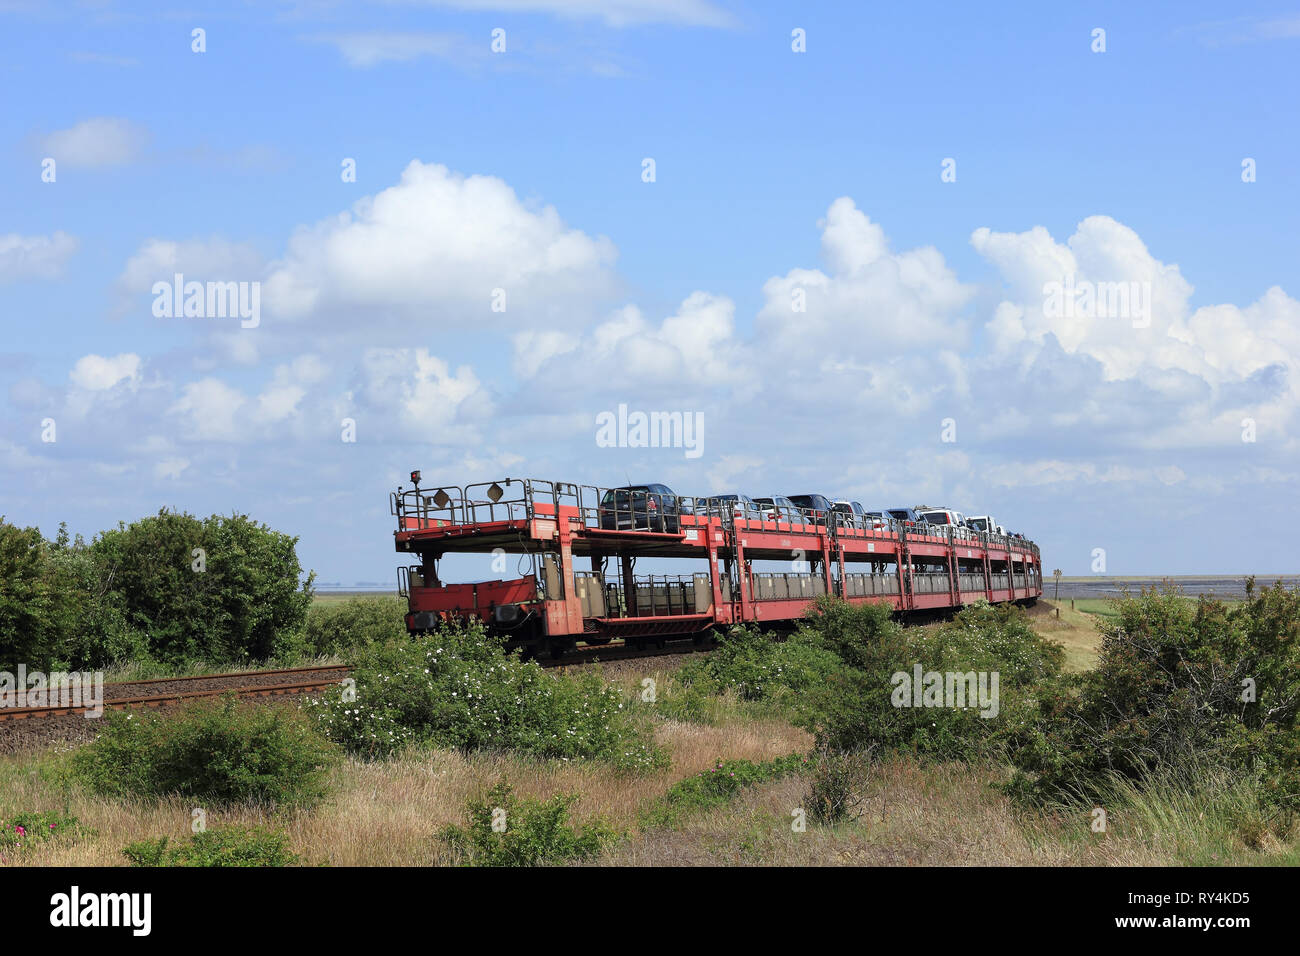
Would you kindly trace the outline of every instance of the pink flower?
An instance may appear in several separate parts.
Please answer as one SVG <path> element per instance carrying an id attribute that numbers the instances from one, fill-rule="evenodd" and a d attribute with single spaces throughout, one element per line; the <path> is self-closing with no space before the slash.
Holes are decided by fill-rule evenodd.
<path id="1" fill-rule="evenodd" d="M 15 825 L 14 830 L 16 832 L 21 836 L 25 836 L 25 828 L 20 825 Z"/>

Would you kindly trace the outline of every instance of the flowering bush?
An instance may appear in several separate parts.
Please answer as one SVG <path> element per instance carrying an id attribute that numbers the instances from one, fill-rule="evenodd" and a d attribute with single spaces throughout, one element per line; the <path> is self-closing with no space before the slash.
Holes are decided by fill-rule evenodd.
<path id="1" fill-rule="evenodd" d="M 76 818 L 52 812 L 26 812 L 0 821 L 0 850 L 22 850 L 56 837 L 68 836 L 77 832 L 80 828 Z"/>
<path id="2" fill-rule="evenodd" d="M 430 635 L 370 645 L 357 651 L 352 669 L 356 699 L 344 688 L 306 703 L 325 734 L 354 754 L 382 758 L 411 743 L 426 743 L 466 750 L 509 750 L 543 757 L 604 759 L 626 769 L 646 769 L 662 765 L 665 758 L 633 716 L 623 695 L 591 671 L 572 676 L 545 673 L 535 662 L 520 661 L 477 626 L 451 624 Z"/>

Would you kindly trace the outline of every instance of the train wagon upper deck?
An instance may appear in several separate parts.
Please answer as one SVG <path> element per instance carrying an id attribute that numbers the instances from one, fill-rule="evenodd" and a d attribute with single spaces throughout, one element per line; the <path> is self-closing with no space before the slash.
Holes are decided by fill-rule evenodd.
<path id="1" fill-rule="evenodd" d="M 443 620 L 475 618 L 518 645 L 556 653 L 580 643 L 601 644 L 617 638 L 633 642 L 702 638 L 717 628 L 742 623 L 769 625 L 795 622 L 818 596 L 831 594 L 853 603 L 883 601 L 902 614 L 955 609 L 978 601 L 1031 603 L 1043 593 L 1039 548 L 1024 538 L 962 528 L 874 522 L 846 512 L 790 512 L 725 498 L 625 494 L 626 490 L 518 477 L 462 486 L 419 487 L 419 472 L 412 472 L 413 488 L 390 493 L 390 512 L 396 517 L 395 548 L 419 560 L 399 570 L 399 590 L 408 600 L 407 627 L 414 632 L 429 630 Z M 439 578 L 439 559 L 455 552 L 515 557 L 520 577 L 449 584 Z M 636 574 L 639 559 L 689 568 L 680 574 Z M 493 569 L 504 570 L 510 562 L 497 560 Z M 778 570 L 754 570 L 755 562 Z"/>

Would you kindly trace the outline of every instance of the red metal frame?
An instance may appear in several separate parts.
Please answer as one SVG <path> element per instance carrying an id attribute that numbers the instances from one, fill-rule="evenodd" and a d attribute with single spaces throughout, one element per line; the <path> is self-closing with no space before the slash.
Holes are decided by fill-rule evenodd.
<path id="1" fill-rule="evenodd" d="M 884 600 L 899 612 L 956 608 L 982 599 L 995 603 L 1035 600 L 1043 591 L 1039 548 L 1023 538 L 983 534 L 957 534 L 951 529 L 893 524 L 888 530 L 851 523 L 853 518 L 832 514 L 830 524 L 800 523 L 757 513 L 737 517 L 730 508 L 710 508 L 707 499 L 679 499 L 672 528 L 627 531 L 601 526 L 609 511 L 590 503 L 603 500 L 600 488 L 523 479 L 512 479 L 429 495 L 417 489 L 392 495 L 396 550 L 420 556 L 420 576 L 410 580 L 408 626 L 420 631 L 447 617 L 472 617 L 509 627 L 529 619 L 531 636 L 566 641 L 635 636 L 685 635 L 735 623 L 773 623 L 797 620 L 817 593 L 835 594 L 854 604 Z M 631 558 L 684 558 L 707 562 L 710 601 L 688 613 L 648 616 L 638 613 L 636 580 L 631 573 Z M 552 556 L 559 594 L 542 594 L 537 576 L 472 584 L 442 584 L 436 577 L 436 560 L 446 553 L 489 553 L 499 548 L 509 552 Z M 578 592 L 575 558 L 590 558 L 593 563 L 619 558 L 626 613 L 584 613 Z M 765 576 L 752 571 L 752 561 L 786 561 L 801 557 L 816 567 L 816 576 L 795 576 L 800 596 L 763 600 L 754 592 Z M 874 594 L 857 596 L 849 593 L 865 580 L 847 577 L 877 571 L 869 578 Z M 946 576 L 946 590 L 922 590 L 936 574 Z M 977 589 L 963 588 L 961 575 L 979 575 L 983 585 Z M 932 568 L 931 577 L 918 579 L 917 567 Z M 587 587 L 605 587 L 603 579 L 592 577 Z M 485 488 L 486 502 L 474 498 L 476 490 Z M 523 490 L 514 498 L 506 497 L 511 487 Z M 788 593 L 792 576 L 782 576 Z"/>

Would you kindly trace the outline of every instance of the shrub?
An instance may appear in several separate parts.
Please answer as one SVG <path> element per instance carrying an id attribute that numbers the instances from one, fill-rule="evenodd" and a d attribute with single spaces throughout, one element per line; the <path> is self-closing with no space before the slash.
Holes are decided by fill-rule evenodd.
<path id="1" fill-rule="evenodd" d="M 193 834 L 187 842 L 172 845 L 168 837 L 134 842 L 122 850 L 132 866 L 143 867 L 276 867 L 294 865 L 299 858 L 288 850 L 288 838 L 283 832 L 261 828 L 231 825 Z"/>
<path id="2" fill-rule="evenodd" d="M 713 652 L 702 659 L 689 660 L 677 671 L 677 678 L 684 687 L 715 692 L 733 689 L 743 700 L 772 702 L 778 704 L 793 702 L 799 693 L 822 683 L 828 675 L 840 667 L 840 661 L 835 654 L 798 634 L 782 642 L 754 628 L 734 627 L 719 640 Z"/>
<path id="3" fill-rule="evenodd" d="M 852 753 L 874 745 L 936 759 L 968 759 L 999 750 L 1007 736 L 1023 729 L 1032 713 L 1036 682 L 1056 678 L 1064 657 L 1059 648 L 1044 641 L 1031 629 L 1020 610 L 978 606 L 961 611 L 953 620 L 934 627 L 902 629 L 888 617 L 888 608 L 881 605 L 849 606 L 832 598 L 820 599 L 804 626 L 810 641 L 818 641 L 842 660 L 842 667 L 808 692 L 802 724 L 815 735 L 819 748 Z M 998 674 L 997 714 L 986 716 L 973 701 L 966 706 L 895 706 L 895 674 L 912 675 L 918 664 L 922 672 Z"/>
<path id="4" fill-rule="evenodd" d="M 390 596 L 354 598 L 335 604 L 313 605 L 308 611 L 303 635 L 304 653 L 317 656 L 337 654 L 387 641 L 405 639 L 407 634 L 404 619 L 406 605 L 403 599 Z"/>
<path id="5" fill-rule="evenodd" d="M 334 756 L 334 748 L 318 736 L 305 716 L 295 708 L 237 702 L 231 694 L 221 700 L 190 705 L 176 715 L 108 713 L 101 736 L 72 755 L 72 774 L 96 792 L 124 797 L 178 794 L 217 804 L 249 802 L 283 805 L 310 805 L 324 796 L 324 775 Z"/>
<path id="6" fill-rule="evenodd" d="M 37 528 L 19 528 L 0 518 L 0 668 L 13 671 L 19 662 L 42 665 L 53 660 L 58 642 L 61 596 L 47 560 L 48 547 Z"/>
<path id="7" fill-rule="evenodd" d="M 152 663 L 148 635 L 128 623 L 121 597 L 111 586 L 113 577 L 105 573 L 100 561 L 79 536 L 75 542 L 68 542 L 65 528 L 61 527 L 59 536 L 46 553 L 51 577 L 58 583 L 59 598 L 55 606 L 53 622 L 58 636 L 46 661 L 51 669 L 100 669 L 118 663 L 133 662 L 146 665 Z"/>
<path id="8" fill-rule="evenodd" d="M 1013 782 L 1017 792 L 1042 799 L 1067 795 L 1088 798 L 1111 777 L 1133 780 L 1172 773 L 1194 774 L 1206 765 L 1233 769 L 1258 778 L 1262 801 L 1291 813 L 1300 808 L 1300 590 L 1280 586 L 1261 590 L 1233 609 L 1212 598 L 1189 603 L 1173 589 L 1144 591 L 1140 598 L 1119 601 L 1115 620 L 1104 623 L 1098 667 L 1074 680 L 1044 691 L 1036 723 L 1022 734 L 1013 757 L 1023 776 Z"/>
<path id="9" fill-rule="evenodd" d="M 172 663 L 199 660 L 231 662 L 272 657 L 280 648 L 278 641 L 301 630 L 312 598 L 312 574 L 300 589 L 301 568 L 296 555 L 296 538 L 272 530 L 242 515 L 198 517 L 161 510 L 159 514 L 104 532 L 89 546 L 95 561 L 118 598 L 126 623 L 146 635 L 151 655 Z M 203 549 L 205 568 L 202 572 L 193 569 L 194 549 Z"/>
<path id="10" fill-rule="evenodd" d="M 865 780 L 870 764 L 869 752 L 848 754 L 817 750 L 809 762 L 808 771 L 810 783 L 804 802 L 809 816 L 814 822 L 824 825 L 832 825 L 857 819 L 860 815 L 861 799 L 857 791 Z"/>
<path id="11" fill-rule="evenodd" d="M 306 704 L 325 734 L 358 756 L 383 757 L 413 742 L 467 750 L 509 750 L 542 757 L 603 759 L 629 770 L 662 766 L 666 759 L 631 712 L 621 693 L 589 670 L 575 676 L 545 673 L 536 662 L 525 662 L 505 652 L 502 644 L 474 624 L 446 624 L 433 634 L 363 647 L 352 660 L 355 701 L 342 688 Z"/>
<path id="12" fill-rule="evenodd" d="M 745 759 L 718 761 L 714 767 L 674 783 L 663 796 L 644 809 L 640 815 L 642 828 L 664 828 L 674 826 L 686 815 L 729 803 L 742 789 L 803 772 L 809 763 L 806 756 L 795 754 L 757 763 Z"/>
<path id="13" fill-rule="evenodd" d="M 607 845 L 619 838 L 619 834 L 602 819 L 574 828 L 569 822 L 569 810 L 578 798 L 573 795 L 558 795 L 545 802 L 515 797 L 509 784 L 499 783 L 482 800 L 470 801 L 467 806 L 469 822 L 465 828 L 449 825 L 439 835 L 462 864 L 473 866 L 534 866 L 592 859 Z"/>
<path id="14" fill-rule="evenodd" d="M 50 812 L 24 812 L 0 821 L 0 849 L 16 850 L 30 847 L 57 837 L 66 837 L 77 833 L 82 829 L 77 819 L 69 815 Z"/>

